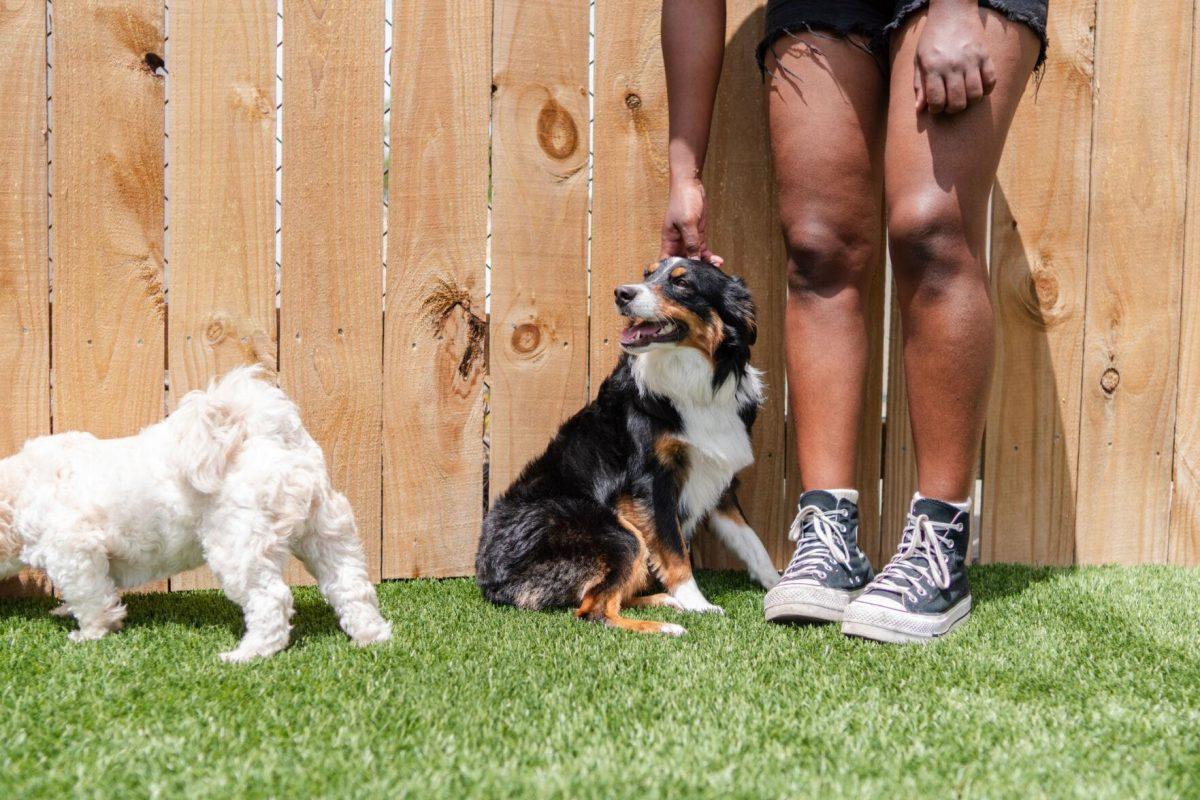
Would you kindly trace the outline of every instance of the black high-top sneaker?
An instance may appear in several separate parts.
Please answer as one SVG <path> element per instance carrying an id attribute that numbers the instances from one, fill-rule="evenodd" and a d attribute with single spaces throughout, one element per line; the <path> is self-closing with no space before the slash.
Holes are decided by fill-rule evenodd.
<path id="1" fill-rule="evenodd" d="M 969 514 L 945 502 L 928 498 L 920 498 L 913 501 L 898 553 L 859 597 L 847 607 L 843 619 L 842 632 L 849 635 L 892 643 L 925 643 L 948 633 L 968 617 L 971 609 L 966 563 L 970 537 Z"/>
<path id="2" fill-rule="evenodd" d="M 859 520 L 857 504 L 845 499 L 839 500 L 829 492 L 817 490 L 804 493 L 800 498 L 797 515 L 790 528 L 789 539 L 798 542 L 795 552 L 781 579 L 766 595 L 764 601 L 766 619 L 771 622 L 840 621 L 847 604 L 867 586 L 873 575 L 868 559 L 858 547 L 857 538 Z"/>

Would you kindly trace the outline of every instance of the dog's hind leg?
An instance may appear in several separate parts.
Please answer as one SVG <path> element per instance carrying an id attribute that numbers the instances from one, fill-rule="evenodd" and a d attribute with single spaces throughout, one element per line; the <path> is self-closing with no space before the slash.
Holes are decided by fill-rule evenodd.
<path id="1" fill-rule="evenodd" d="M 623 528 L 615 526 L 609 540 L 610 546 L 602 559 L 605 571 L 599 581 L 584 591 L 582 600 L 575 614 L 576 618 L 602 622 L 608 626 L 640 633 L 650 633 L 680 636 L 687 632 L 678 624 L 646 620 L 632 620 L 619 615 L 623 604 L 638 605 L 634 595 L 644 587 L 647 579 L 647 552 L 644 543 L 636 536 Z"/>
<path id="2" fill-rule="evenodd" d="M 78 642 L 98 639 L 121 628 L 126 614 L 126 608 L 121 602 L 117 587 L 109 572 L 109 562 L 100 531 L 57 537 L 63 544 L 53 548 L 45 561 L 45 569 L 48 576 L 60 592 L 64 601 L 63 606 L 52 612 L 59 616 L 74 615 L 80 628 L 68 634 L 71 640 Z"/>
<path id="3" fill-rule="evenodd" d="M 360 647 L 386 641 L 391 638 L 392 626 L 380 615 L 375 589 L 369 580 L 363 548 L 357 533 L 352 509 L 347 499 L 340 493 L 329 491 L 318 504 L 307 530 L 298 542 L 295 553 L 315 579 L 321 592 L 333 608 L 345 633 Z"/>
<path id="4" fill-rule="evenodd" d="M 288 645 L 293 611 L 293 596 L 282 575 L 289 553 L 284 541 L 277 536 L 264 519 L 252 523 L 230 515 L 209 521 L 203 534 L 208 564 L 227 596 L 242 608 L 246 631 L 235 650 L 220 654 L 221 660 L 232 663 L 240 663 L 275 654 Z"/>

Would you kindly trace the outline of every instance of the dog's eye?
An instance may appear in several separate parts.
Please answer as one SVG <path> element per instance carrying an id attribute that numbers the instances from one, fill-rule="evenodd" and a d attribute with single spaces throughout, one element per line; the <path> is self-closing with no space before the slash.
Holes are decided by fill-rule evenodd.
<path id="1" fill-rule="evenodd" d="M 690 285 L 688 278 L 686 274 L 682 274 L 677 276 L 673 276 L 670 280 L 672 285 L 682 288 L 688 288 Z"/>

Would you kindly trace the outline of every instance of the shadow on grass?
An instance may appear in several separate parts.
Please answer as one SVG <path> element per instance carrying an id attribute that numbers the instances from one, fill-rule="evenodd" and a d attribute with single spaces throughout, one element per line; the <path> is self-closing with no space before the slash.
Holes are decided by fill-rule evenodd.
<path id="1" fill-rule="evenodd" d="M 244 632 L 242 610 L 219 590 L 198 590 L 188 592 L 128 594 L 122 598 L 128 610 L 124 628 L 128 630 L 163 627 L 174 625 L 200 630 L 216 629 L 228 631 L 235 639 L 240 639 Z M 334 611 L 314 589 L 306 587 L 294 592 L 294 614 L 292 621 L 291 648 L 300 645 L 305 638 L 341 633 Z M 74 618 L 52 617 L 49 612 L 61 602 L 55 598 L 0 598 L 0 618 L 14 618 L 26 620 L 48 620 L 66 632 L 77 628 Z"/>

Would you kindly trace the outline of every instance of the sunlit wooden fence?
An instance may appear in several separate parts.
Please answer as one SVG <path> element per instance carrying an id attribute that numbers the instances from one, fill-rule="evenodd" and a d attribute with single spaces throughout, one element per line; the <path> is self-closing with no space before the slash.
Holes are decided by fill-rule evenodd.
<path id="1" fill-rule="evenodd" d="M 0 24 L 0 453 L 14 452 L 28 436 L 73 429 L 123 436 L 159 419 L 188 391 L 235 364 L 256 360 L 275 367 L 328 454 L 336 483 L 353 499 L 375 577 L 468 575 L 489 480 L 493 496 L 597 386 L 618 355 L 610 290 L 655 256 L 666 182 L 666 111 L 655 0 L 395 0 L 169 0 L 2 0 Z M 1196 71 L 1193 1 L 1056 0 L 1050 5 L 1051 59 L 1039 88 L 1021 106 L 995 192 L 990 255 L 1001 326 L 999 360 L 982 467 L 980 557 L 990 562 L 1200 562 L 1200 75 Z M 751 54 L 762 27 L 761 2 L 730 0 L 729 43 L 707 176 L 711 241 L 754 290 L 762 314 L 757 359 L 773 390 L 755 431 L 758 460 L 742 490 L 748 514 L 777 559 L 787 558 L 786 531 L 797 486 L 783 401 L 782 312 L 785 290 L 763 115 L 763 90 Z M 894 314 L 886 315 L 882 269 L 873 293 L 871 409 L 861 435 L 866 550 L 878 561 L 894 546 L 915 481 Z M 709 541 L 699 542 L 696 557 L 707 566 L 730 563 Z M 204 571 L 171 580 L 172 589 L 207 585 Z"/>

